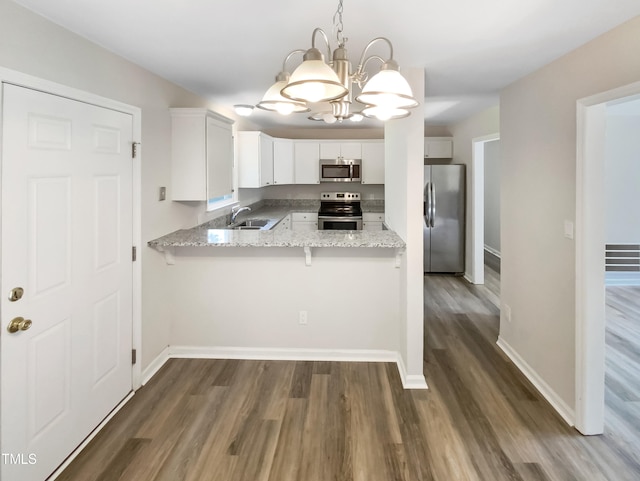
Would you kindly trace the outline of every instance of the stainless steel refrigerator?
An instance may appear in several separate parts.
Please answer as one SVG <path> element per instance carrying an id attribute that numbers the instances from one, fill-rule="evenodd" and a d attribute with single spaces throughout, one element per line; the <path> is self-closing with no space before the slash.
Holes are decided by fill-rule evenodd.
<path id="1" fill-rule="evenodd" d="M 465 245 L 465 165 L 424 165 L 424 174 L 423 233 L 424 241 L 424 273 L 463 273 L 465 269 L 464 261 Z"/>

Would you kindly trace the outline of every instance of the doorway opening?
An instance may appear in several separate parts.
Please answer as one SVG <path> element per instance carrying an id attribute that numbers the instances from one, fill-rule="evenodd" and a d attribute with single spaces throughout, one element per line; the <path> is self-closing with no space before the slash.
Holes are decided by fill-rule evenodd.
<path id="1" fill-rule="evenodd" d="M 490 142 L 494 142 L 500 139 L 499 133 L 495 133 L 489 135 L 472 139 L 471 187 L 470 195 L 470 213 L 468 217 L 470 221 L 471 237 L 471 248 L 467 250 L 469 254 L 469 260 L 465 275 L 468 281 L 474 284 L 484 284 L 485 276 L 484 266 L 485 260 L 485 160 L 486 144 Z"/>
<path id="2" fill-rule="evenodd" d="M 606 325 L 605 254 L 604 247 L 607 243 L 605 169 L 606 149 L 607 107 L 621 102 L 640 99 L 640 81 L 630 85 L 579 100 L 577 106 L 576 215 L 576 400 L 575 427 L 584 434 L 601 434 L 604 430 L 605 408 L 605 329 Z"/>

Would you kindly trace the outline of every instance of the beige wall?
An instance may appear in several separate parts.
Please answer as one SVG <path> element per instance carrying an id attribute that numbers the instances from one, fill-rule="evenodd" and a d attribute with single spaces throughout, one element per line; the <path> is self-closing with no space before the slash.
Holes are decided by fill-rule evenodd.
<path id="1" fill-rule="evenodd" d="M 500 129 L 502 153 L 502 246 L 502 303 L 511 306 L 512 321 L 501 320 L 500 337 L 569 410 L 574 410 L 575 402 L 575 242 L 564 237 L 564 220 L 575 220 L 576 171 L 576 101 L 581 98 L 628 84 L 640 80 L 640 63 L 638 59 L 640 32 L 639 16 L 505 88 L 500 97 Z"/>
<path id="2" fill-rule="evenodd" d="M 170 187 L 170 128 L 169 107 L 206 107 L 204 100 L 72 33 L 7 0 L 0 0 L 0 66 L 25 73 L 126 103 L 142 108 L 142 243 L 179 228 L 194 225 L 198 214 L 205 208 L 201 205 L 186 205 L 169 201 L 157 202 L 157 191 L 160 186 Z M 171 308 L 167 301 L 171 299 L 164 273 L 167 267 L 160 253 L 142 246 L 142 309 L 143 369 L 168 344 Z"/>

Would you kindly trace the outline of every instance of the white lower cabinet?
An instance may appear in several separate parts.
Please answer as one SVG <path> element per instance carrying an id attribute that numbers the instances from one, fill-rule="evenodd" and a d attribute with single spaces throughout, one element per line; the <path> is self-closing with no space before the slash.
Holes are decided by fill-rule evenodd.
<path id="1" fill-rule="evenodd" d="M 374 231 L 379 231 L 383 229 L 384 213 L 363 213 L 363 230 Z"/>
<path id="2" fill-rule="evenodd" d="M 311 213 L 291 213 L 291 225 L 293 231 L 305 232 L 314 231 L 318 229 L 318 215 L 316 211 Z"/>
<path id="3" fill-rule="evenodd" d="M 291 216 L 290 214 L 285 217 L 275 226 L 270 230 L 274 231 L 284 231 L 291 230 Z"/>

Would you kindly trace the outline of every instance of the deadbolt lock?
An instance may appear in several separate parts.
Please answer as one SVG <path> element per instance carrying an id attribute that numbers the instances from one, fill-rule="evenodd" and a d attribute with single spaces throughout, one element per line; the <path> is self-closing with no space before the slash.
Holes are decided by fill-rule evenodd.
<path id="1" fill-rule="evenodd" d="M 9 301 L 14 302 L 18 301 L 22 298 L 24 293 L 24 289 L 20 287 L 16 287 L 11 290 L 9 297 Z"/>
<path id="2" fill-rule="evenodd" d="M 16 317 L 8 325 L 7 329 L 9 333 L 15 333 L 21 330 L 24 331 L 28 330 L 32 326 L 32 321 L 28 319 L 24 319 L 23 317 Z"/>

